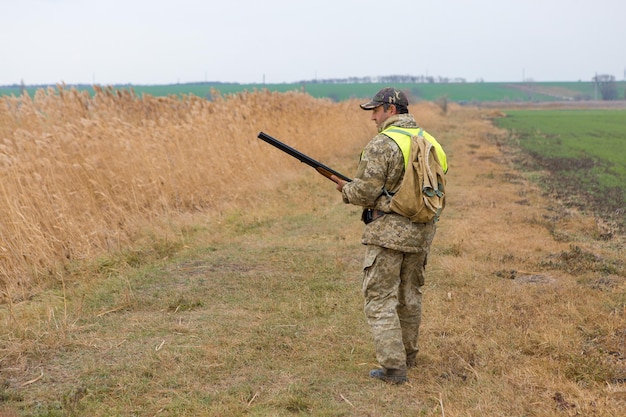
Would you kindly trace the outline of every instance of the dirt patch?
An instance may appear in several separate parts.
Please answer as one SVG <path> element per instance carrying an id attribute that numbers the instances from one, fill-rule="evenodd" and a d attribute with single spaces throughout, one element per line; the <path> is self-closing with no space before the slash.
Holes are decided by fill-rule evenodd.
<path id="1" fill-rule="evenodd" d="M 556 282 L 556 278 L 547 275 L 536 273 L 520 271 L 512 270 L 504 270 L 502 271 L 497 271 L 495 275 L 501 278 L 509 279 L 513 280 L 518 283 L 535 284 L 550 284 Z"/>
<path id="2" fill-rule="evenodd" d="M 604 187 L 585 173 L 592 169 L 603 169 L 607 170 L 611 167 L 601 165 L 600 161 L 588 157 L 576 158 L 547 157 L 537 153 L 524 151 L 520 149 L 511 147 L 507 151 L 512 158 L 513 163 L 524 171 L 537 173 L 540 177 L 539 183 L 547 197 L 553 200 L 557 200 L 567 208 L 574 208 L 584 213 L 592 214 L 602 219 L 609 227 L 597 237 L 603 239 L 610 239 L 614 233 L 623 234 L 626 230 L 626 211 L 624 207 L 624 190 L 618 187 Z"/>

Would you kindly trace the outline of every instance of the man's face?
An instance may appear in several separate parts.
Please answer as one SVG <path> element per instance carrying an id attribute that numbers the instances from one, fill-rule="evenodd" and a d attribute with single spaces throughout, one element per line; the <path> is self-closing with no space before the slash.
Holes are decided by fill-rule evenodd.
<path id="1" fill-rule="evenodd" d="M 378 130 L 386 120 L 393 114 L 394 106 L 389 106 L 387 111 L 384 110 L 384 106 L 380 105 L 372 110 L 371 120 L 375 120 Z"/>

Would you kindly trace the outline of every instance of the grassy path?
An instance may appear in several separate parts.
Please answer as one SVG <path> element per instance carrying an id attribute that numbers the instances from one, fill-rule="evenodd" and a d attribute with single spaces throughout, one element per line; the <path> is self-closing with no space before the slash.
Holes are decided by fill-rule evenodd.
<path id="1" fill-rule="evenodd" d="M 444 142 L 450 156 L 449 201 L 434 242 L 426 287 L 421 349 L 417 369 L 410 370 L 411 383 L 402 387 L 388 386 L 366 377 L 369 369 L 376 366 L 369 330 L 363 317 L 360 284 L 361 257 L 359 211 L 342 203 L 332 184 L 312 171 L 265 195 L 257 207 L 237 209 L 216 218 L 192 219 L 184 230 L 184 241 L 154 242 L 150 251 L 99 262 L 95 279 L 64 283 L 24 305 L 13 306 L 15 319 L 0 352 L 0 416 L 156 416 L 308 416 L 548 416 L 579 415 L 618 416 L 626 405 L 626 304 L 622 237 L 601 241 L 601 225 L 542 197 L 537 187 L 509 167 L 507 153 L 484 114 L 459 110 L 448 115 Z M 353 161 L 346 161 L 342 170 L 349 174 Z"/>

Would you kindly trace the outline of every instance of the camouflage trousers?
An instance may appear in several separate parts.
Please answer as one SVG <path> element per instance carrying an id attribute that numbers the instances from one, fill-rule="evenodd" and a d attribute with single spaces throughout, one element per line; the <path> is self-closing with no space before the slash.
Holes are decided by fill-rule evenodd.
<path id="1" fill-rule="evenodd" d="M 407 362 L 414 362 L 418 349 L 418 340 L 422 309 L 422 294 L 419 288 L 424 285 L 424 274 L 430 242 L 428 242 L 423 251 L 418 253 L 407 253 L 372 245 L 366 246 L 362 289 L 364 296 L 364 312 L 373 334 L 377 359 L 380 365 L 387 369 L 407 369 Z"/>

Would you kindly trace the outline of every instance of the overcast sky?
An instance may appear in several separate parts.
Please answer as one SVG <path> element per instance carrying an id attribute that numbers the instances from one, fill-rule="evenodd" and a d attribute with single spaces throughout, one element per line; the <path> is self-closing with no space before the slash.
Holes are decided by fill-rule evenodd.
<path id="1" fill-rule="evenodd" d="M 626 68 L 626 0 L 228 0 L 0 0 L 0 85 L 17 84 L 93 83 L 102 84 L 162 84 L 208 81 L 251 83 L 278 83 L 304 80 L 405 74 L 464 78 L 469 82 L 481 79 L 488 82 L 520 81 L 524 78 L 536 81 L 589 81 L 596 73 L 614 75 L 618 81 L 624 79 Z"/>

